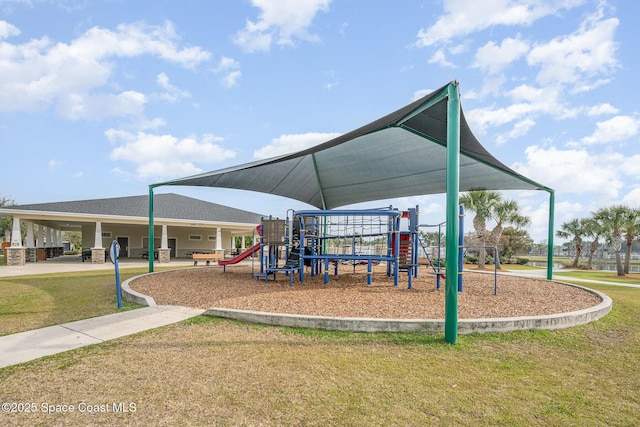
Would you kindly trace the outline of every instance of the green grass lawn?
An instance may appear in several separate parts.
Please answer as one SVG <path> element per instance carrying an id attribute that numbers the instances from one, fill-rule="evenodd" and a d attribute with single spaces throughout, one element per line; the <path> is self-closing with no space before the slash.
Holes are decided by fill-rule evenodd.
<path id="1" fill-rule="evenodd" d="M 589 284 L 613 298 L 613 311 L 600 321 L 568 329 L 460 336 L 457 346 L 444 343 L 442 336 L 411 334 L 374 334 L 335 332 L 245 324 L 202 316 L 180 323 L 0 370 L 1 401 L 78 405 L 79 401 L 91 404 L 134 403 L 135 413 L 27 413 L 15 414 L 0 413 L 2 425 L 174 425 L 417 426 L 429 425 L 488 426 L 637 426 L 640 409 L 640 376 L 636 374 L 640 361 L 640 289 Z M 87 283 L 80 275 L 77 284 Z"/>
<path id="2" fill-rule="evenodd" d="M 631 273 L 625 276 L 618 276 L 615 271 L 604 271 L 572 270 L 574 271 L 560 272 L 554 272 L 554 277 L 559 279 L 568 278 L 575 278 L 611 282 L 631 284 L 640 284 L 640 273 Z"/>
<path id="3" fill-rule="evenodd" d="M 65 273 L 0 278 L 0 335 L 4 335 L 117 312 L 115 276 L 113 271 L 104 271 Z M 146 269 L 121 269 L 121 281 L 146 272 Z M 129 310 L 140 306 L 123 301 L 122 310 Z"/>

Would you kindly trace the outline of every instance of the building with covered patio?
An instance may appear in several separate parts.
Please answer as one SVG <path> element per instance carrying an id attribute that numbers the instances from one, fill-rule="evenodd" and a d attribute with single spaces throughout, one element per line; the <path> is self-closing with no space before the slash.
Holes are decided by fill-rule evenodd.
<path id="1" fill-rule="evenodd" d="M 253 236 L 263 215 L 172 193 L 154 195 L 155 225 L 157 232 L 153 244 L 149 246 L 148 229 L 149 199 L 147 195 L 126 197 L 19 205 L 0 208 L 0 214 L 14 217 L 10 240 L 6 243 L 7 265 L 23 265 L 29 262 L 45 261 L 63 254 L 62 231 L 82 232 L 82 254 L 78 262 L 104 263 L 111 243 L 115 240 L 120 246 L 120 258 L 146 258 L 152 255 L 159 263 L 168 263 L 173 258 L 187 258 L 196 253 L 208 253 L 231 254 L 235 249 L 235 237 Z M 246 246 L 242 237 L 240 251 Z"/>

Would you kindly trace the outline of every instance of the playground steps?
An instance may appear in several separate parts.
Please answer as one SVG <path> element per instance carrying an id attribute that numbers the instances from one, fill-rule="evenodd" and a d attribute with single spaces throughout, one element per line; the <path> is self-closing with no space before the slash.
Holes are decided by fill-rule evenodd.
<path id="1" fill-rule="evenodd" d="M 398 261 L 399 265 L 399 269 L 405 271 L 416 266 L 411 262 L 413 258 L 412 256 L 411 239 L 411 235 L 402 233 L 400 236 L 399 248 Z"/>
<path id="2" fill-rule="evenodd" d="M 289 255 L 285 264 L 283 267 L 268 267 L 265 273 L 261 273 L 254 276 L 260 277 L 264 277 L 266 282 L 268 279 L 268 275 L 273 275 L 273 279 L 276 280 L 276 273 L 281 272 L 285 273 L 289 278 L 290 286 L 294 285 L 293 284 L 293 278 L 294 272 L 299 271 L 301 267 L 300 264 L 300 249 L 298 247 L 290 249 Z"/>

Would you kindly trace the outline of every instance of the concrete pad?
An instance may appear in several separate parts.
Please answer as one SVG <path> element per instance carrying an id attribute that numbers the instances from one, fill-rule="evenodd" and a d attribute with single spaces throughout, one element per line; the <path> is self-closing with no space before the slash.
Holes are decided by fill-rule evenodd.
<path id="1" fill-rule="evenodd" d="M 101 342 L 101 340 L 88 336 L 82 333 L 70 330 L 60 325 L 0 337 L 0 368 L 24 362 L 89 345 Z"/>
<path id="2" fill-rule="evenodd" d="M 152 329 L 181 321 L 199 315 L 205 311 L 182 307 L 166 306 L 156 306 L 138 309 L 69 323 L 61 325 L 70 330 L 104 341 L 121 337 L 137 333 L 145 330 Z"/>
<path id="3" fill-rule="evenodd" d="M 204 310 L 200 310 L 182 307 L 168 306 L 155 306 L 113 314 L 25 332 L 0 337 L 0 368 L 37 359 L 46 356 L 90 345 L 171 324 L 202 314 Z"/>

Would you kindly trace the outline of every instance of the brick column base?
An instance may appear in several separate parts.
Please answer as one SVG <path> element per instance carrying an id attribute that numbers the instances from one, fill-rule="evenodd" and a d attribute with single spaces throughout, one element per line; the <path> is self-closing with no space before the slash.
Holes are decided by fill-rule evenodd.
<path id="1" fill-rule="evenodd" d="M 7 252 L 7 266 L 20 266 L 25 265 L 26 261 L 26 248 L 22 247 L 9 247 L 5 249 Z"/>
<path id="2" fill-rule="evenodd" d="M 26 248 L 25 257 L 25 261 L 28 262 L 37 262 L 37 258 L 36 253 L 37 255 L 37 249 L 35 248 Z"/>
<path id="3" fill-rule="evenodd" d="M 158 249 L 158 262 L 161 263 L 170 263 L 170 254 L 171 250 L 170 248 L 166 248 L 166 249 L 162 248 Z"/>
<path id="4" fill-rule="evenodd" d="M 104 264 L 105 262 L 105 249 L 103 248 L 91 248 L 91 260 L 92 264 Z"/>

